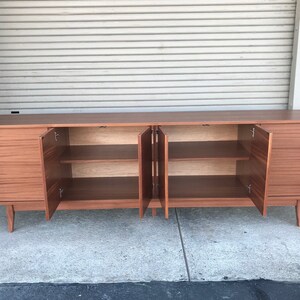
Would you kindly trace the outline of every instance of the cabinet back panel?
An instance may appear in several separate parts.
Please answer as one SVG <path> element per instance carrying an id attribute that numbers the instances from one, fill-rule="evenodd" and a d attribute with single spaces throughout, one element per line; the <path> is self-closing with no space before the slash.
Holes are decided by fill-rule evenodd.
<path id="1" fill-rule="evenodd" d="M 126 144 L 137 144 L 138 136 L 146 127 L 107 127 L 103 128 L 95 127 L 90 127 L 86 128 L 69 128 L 70 145 L 93 145 Z M 210 141 L 237 140 L 238 125 L 212 125 L 210 126 L 164 126 L 163 129 L 169 136 L 169 141 Z M 235 161 L 206 160 L 204 161 L 193 161 L 169 162 L 169 175 L 234 175 L 236 171 L 236 165 Z M 138 176 L 138 162 L 104 162 L 102 163 L 91 163 L 73 164 L 72 169 L 73 177 L 103 177 Z"/>
<path id="2" fill-rule="evenodd" d="M 85 128 L 70 128 L 69 131 L 70 145 L 109 145 L 120 144 L 118 145 L 125 144 L 138 144 L 138 135 L 145 130 L 146 127 L 89 127 Z"/>
<path id="3" fill-rule="evenodd" d="M 70 128 L 69 133 L 70 145 L 112 145 L 133 144 L 137 144 L 139 134 L 144 131 L 146 127 L 89 127 L 85 128 Z M 98 163 L 90 163 L 72 164 L 72 174 L 73 178 L 84 177 L 115 177 L 138 176 L 138 162 L 102 162 Z"/>
<path id="4" fill-rule="evenodd" d="M 238 129 L 238 125 L 217 125 L 203 126 L 163 126 L 164 133 L 168 135 L 169 142 L 199 141 L 216 141 L 237 140 Z M 234 175 L 236 171 L 236 161 L 217 160 L 191 161 L 179 161 L 169 162 L 169 176 L 184 175 Z"/>
<path id="5" fill-rule="evenodd" d="M 214 125 L 204 126 L 200 125 L 198 126 L 164 126 L 162 127 L 165 134 L 168 134 L 169 142 L 192 141 L 220 141 L 233 140 L 237 140 L 238 125 Z"/>
<path id="6" fill-rule="evenodd" d="M 99 163 L 92 163 L 72 164 L 72 172 L 73 178 L 78 177 L 119 177 L 134 176 L 138 176 L 138 162 L 103 162 Z"/>
<path id="7" fill-rule="evenodd" d="M 236 161 L 216 160 L 204 160 L 202 161 L 177 161 L 169 162 L 169 176 L 184 175 L 235 175 L 236 171 Z"/>

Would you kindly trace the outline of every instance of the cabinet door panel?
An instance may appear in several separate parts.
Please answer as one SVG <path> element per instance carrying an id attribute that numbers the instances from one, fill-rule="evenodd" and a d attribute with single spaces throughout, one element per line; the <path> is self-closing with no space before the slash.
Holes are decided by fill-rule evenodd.
<path id="1" fill-rule="evenodd" d="M 273 135 L 272 152 L 270 164 L 269 183 L 269 196 L 293 196 L 300 195 L 300 124 L 269 124 L 261 126 L 265 129 L 272 131 Z"/>
<path id="2" fill-rule="evenodd" d="M 56 129 L 51 129 L 46 133 L 40 137 L 40 142 L 42 157 L 42 162 L 44 174 L 45 205 L 46 209 L 46 219 L 49 220 L 52 216 L 57 208 L 63 196 L 63 192 L 68 182 L 71 177 L 71 167 L 68 165 L 60 164 L 60 158 L 62 154 L 66 149 L 66 147 L 69 143 L 68 138 L 68 133 L 67 129 L 54 128 Z"/>
<path id="3" fill-rule="evenodd" d="M 140 217 L 143 217 L 147 209 L 152 198 L 152 188 L 153 190 L 152 181 L 152 130 L 153 129 L 149 128 L 139 135 L 138 140 L 138 148 L 139 170 L 139 209 Z"/>
<path id="4" fill-rule="evenodd" d="M 272 133 L 267 132 L 259 126 L 254 126 L 254 135 L 251 144 L 250 167 L 250 182 L 251 188 L 250 197 L 254 203 L 261 213 L 261 214 L 265 216 L 267 212 L 267 191 L 269 176 L 269 167 L 271 151 L 272 143 Z"/>
<path id="5" fill-rule="evenodd" d="M 158 128 L 158 151 L 157 155 L 158 163 L 158 194 L 161 205 L 164 211 L 165 218 L 168 218 L 169 214 L 168 213 L 169 206 L 168 175 L 168 136 L 164 134 L 164 133 L 161 128 Z"/>

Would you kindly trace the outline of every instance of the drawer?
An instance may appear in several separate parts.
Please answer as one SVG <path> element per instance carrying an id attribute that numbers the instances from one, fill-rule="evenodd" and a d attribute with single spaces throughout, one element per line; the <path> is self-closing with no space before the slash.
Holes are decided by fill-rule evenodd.
<path id="1" fill-rule="evenodd" d="M 38 128 L 34 129 L 0 129 L 0 202 L 7 201 L 40 201 L 44 200 L 44 190 L 39 136 L 45 131 L 45 128 Z"/>
<path id="2" fill-rule="evenodd" d="M 0 129 L 0 141 L 2 145 L 2 141 L 12 141 L 10 142 L 17 141 L 36 140 L 38 140 L 41 135 L 48 130 L 46 129 L 48 128 L 35 128 L 21 129 L 15 128 L 17 129 Z"/>
<path id="3" fill-rule="evenodd" d="M 273 149 L 272 154 L 270 165 L 269 176 L 269 185 L 295 185 L 300 184 L 300 153 L 299 149 Z"/>
<path id="4" fill-rule="evenodd" d="M 44 194 L 43 183 L 42 178 L 33 178 L 27 177 L 29 178 L 18 178 L 14 179 L 8 178 L 0 178 L 0 201 L 17 201 L 15 202 L 24 201 L 40 201 L 44 199 Z"/>
<path id="5" fill-rule="evenodd" d="M 300 166 L 300 148 L 290 148 L 286 147 L 288 148 L 276 148 L 272 149 L 271 160 L 272 163 L 279 163 L 283 161 L 290 161 Z"/>
<path id="6" fill-rule="evenodd" d="M 300 185 L 270 185 L 268 191 L 268 197 L 269 197 L 276 196 L 274 197 L 283 196 L 295 196 L 299 195 L 300 197 Z"/>
<path id="7" fill-rule="evenodd" d="M 273 149 L 282 148 L 280 149 L 293 148 L 299 148 L 300 150 L 300 124 L 270 124 L 268 125 L 262 125 L 263 128 L 273 133 L 273 140 L 272 145 Z"/>
<path id="8" fill-rule="evenodd" d="M 39 145 L 39 140 L 28 140 L 26 141 L 1 141 L 0 148 L 0 164 L 2 167 L 3 163 L 10 162 L 36 163 L 41 163 L 41 157 Z"/>
<path id="9" fill-rule="evenodd" d="M 273 149 L 271 158 L 269 174 L 269 184 L 272 185 L 300 185 L 300 150 L 295 148 L 290 149 Z"/>
<path id="10" fill-rule="evenodd" d="M 13 180 L 17 178 L 42 178 L 42 168 L 41 164 L 33 163 L 15 163 L 8 162 L 10 163 L 1 163 L 0 174 L 0 180 L 6 178 L 10 180 Z"/>

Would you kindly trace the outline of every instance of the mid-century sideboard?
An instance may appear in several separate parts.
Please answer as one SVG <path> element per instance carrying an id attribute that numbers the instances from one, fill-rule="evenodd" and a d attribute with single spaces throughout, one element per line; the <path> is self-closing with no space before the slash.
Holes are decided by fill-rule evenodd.
<path id="1" fill-rule="evenodd" d="M 0 205 L 6 206 L 8 229 L 11 233 L 14 229 L 14 216 L 16 211 L 44 210 L 48 221 L 57 210 L 139 208 L 139 216 L 143 217 L 147 207 L 151 208 L 154 216 L 157 208 L 162 208 L 164 216 L 168 218 L 169 208 L 202 207 L 233 207 L 256 206 L 261 215 L 266 216 L 268 206 L 296 206 L 297 223 L 300 227 L 300 111 L 277 110 L 273 111 L 180 112 L 70 114 L 0 115 Z"/>

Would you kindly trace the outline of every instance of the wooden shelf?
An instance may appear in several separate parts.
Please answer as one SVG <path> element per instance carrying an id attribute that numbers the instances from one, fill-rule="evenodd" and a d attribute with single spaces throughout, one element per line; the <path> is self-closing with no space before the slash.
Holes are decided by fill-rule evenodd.
<path id="1" fill-rule="evenodd" d="M 92 162 L 115 161 L 137 161 L 138 157 L 138 145 L 91 145 L 87 146 L 85 145 L 83 146 L 69 146 L 62 156 L 60 160 L 61 163 L 83 163 Z"/>
<path id="2" fill-rule="evenodd" d="M 245 187 L 244 187 L 236 176 L 170 176 L 169 179 L 169 195 L 170 201 L 173 199 L 222 199 L 231 200 L 248 199 L 249 196 Z"/>
<path id="3" fill-rule="evenodd" d="M 137 201 L 139 198 L 139 188 L 138 177 L 106 177 L 102 178 L 73 178 L 70 185 L 68 187 L 64 192 L 62 201 L 81 201 L 90 200 L 94 201 L 103 200 L 113 200 L 115 201 L 120 200 L 124 201 L 129 200 L 133 200 Z"/>
<path id="4" fill-rule="evenodd" d="M 249 160 L 249 154 L 238 141 L 206 141 L 204 142 L 173 142 L 169 143 L 169 160 L 191 160 L 214 159 L 224 159 L 245 160 Z"/>

